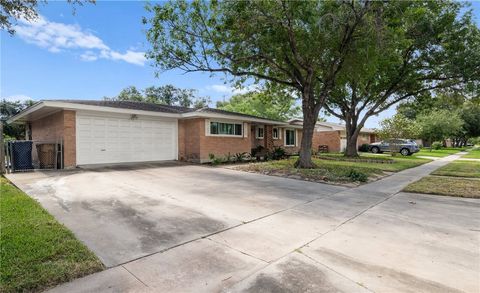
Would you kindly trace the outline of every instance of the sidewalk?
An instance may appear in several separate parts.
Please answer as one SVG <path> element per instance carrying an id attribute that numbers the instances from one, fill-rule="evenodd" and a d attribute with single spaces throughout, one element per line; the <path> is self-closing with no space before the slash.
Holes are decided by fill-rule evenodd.
<path id="1" fill-rule="evenodd" d="M 302 291 L 343 291 L 347 292 L 392 291 L 471 291 L 478 290 L 478 236 L 475 231 L 480 223 L 474 216 L 480 206 L 478 201 L 473 200 L 398 193 L 407 185 L 458 158 L 464 153 L 459 153 L 410 169 L 399 172 L 375 182 L 332 194 L 328 196 L 269 216 L 239 225 L 229 230 L 218 233 L 91 275 L 54 288 L 50 292 L 214 292 L 222 291 L 249 292 Z"/>

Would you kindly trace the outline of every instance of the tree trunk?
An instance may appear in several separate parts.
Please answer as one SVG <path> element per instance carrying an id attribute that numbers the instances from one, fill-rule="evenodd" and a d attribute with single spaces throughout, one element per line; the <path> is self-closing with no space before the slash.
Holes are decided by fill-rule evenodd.
<path id="1" fill-rule="evenodd" d="M 346 128 L 346 133 L 347 143 L 344 155 L 347 157 L 358 157 L 357 141 L 359 133 L 359 131 L 357 131 L 357 126 L 347 122 L 345 126 Z"/>
<path id="2" fill-rule="evenodd" d="M 295 167 L 300 168 L 315 168 L 315 165 L 312 160 L 312 141 L 315 127 L 318 117 L 319 111 L 322 105 L 318 104 L 315 104 L 314 99 L 313 93 L 308 90 L 304 90 L 302 94 L 303 125 L 302 138 L 299 153 L 299 158 L 295 164 Z"/>
<path id="3" fill-rule="evenodd" d="M 344 156 L 345 155 L 347 157 L 356 157 L 360 156 L 358 154 L 357 142 L 358 134 L 357 134 L 350 135 L 352 136 L 347 135 L 347 143 Z"/>

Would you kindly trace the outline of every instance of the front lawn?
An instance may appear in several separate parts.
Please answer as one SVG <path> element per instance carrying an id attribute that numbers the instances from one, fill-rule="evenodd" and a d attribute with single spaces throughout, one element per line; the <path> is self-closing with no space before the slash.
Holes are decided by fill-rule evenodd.
<path id="1" fill-rule="evenodd" d="M 449 155 L 457 153 L 466 149 L 462 148 L 444 148 L 437 150 L 431 150 L 427 148 L 423 148 L 418 152 L 413 155 L 416 156 L 421 156 L 440 157 L 445 157 Z"/>
<path id="2" fill-rule="evenodd" d="M 401 156 L 392 157 L 393 163 L 367 162 L 359 162 L 345 161 L 336 154 L 330 154 L 331 158 L 338 157 L 338 160 L 315 158 L 313 160 L 317 167 L 313 169 L 298 169 L 293 166 L 298 157 L 292 157 L 288 159 L 284 160 L 252 163 L 236 167 L 236 169 L 245 171 L 254 172 L 272 175 L 289 177 L 307 180 L 329 182 L 347 183 L 348 182 L 363 182 L 386 175 L 386 172 L 395 172 L 420 165 L 430 161 L 427 159 L 408 157 L 399 157 Z M 368 158 L 371 156 L 367 155 L 360 158 Z"/>
<path id="3" fill-rule="evenodd" d="M 470 151 L 465 155 L 461 157 L 463 158 L 469 158 L 480 159 L 480 148 L 475 148 L 477 149 L 474 149 Z"/>
<path id="4" fill-rule="evenodd" d="M 455 178 L 451 177 L 437 176 L 427 176 L 407 186 L 403 191 L 410 192 L 432 194 L 461 197 L 476 198 L 480 198 L 480 179 Z"/>
<path id="5" fill-rule="evenodd" d="M 0 292 L 23 292 L 40 291 L 66 281 L 102 270 L 104 266 L 92 252 L 83 244 L 64 226 L 56 221 L 54 217 L 49 214 L 34 200 L 9 183 L 5 178 L 0 177 L 0 283 Z"/>
<path id="6" fill-rule="evenodd" d="M 475 177 L 480 178 L 480 162 L 470 161 L 464 161 L 458 160 L 453 162 L 452 162 L 447 165 L 440 168 L 431 174 L 434 175 L 447 176 L 460 177 Z"/>

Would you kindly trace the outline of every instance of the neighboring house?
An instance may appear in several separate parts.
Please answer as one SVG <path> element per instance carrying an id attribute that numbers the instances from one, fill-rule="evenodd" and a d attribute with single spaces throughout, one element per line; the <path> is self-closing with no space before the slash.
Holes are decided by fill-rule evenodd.
<path id="1" fill-rule="evenodd" d="M 267 149 L 271 149 L 275 146 L 280 146 L 290 153 L 298 153 L 302 132 L 302 126 L 243 114 L 208 108 L 197 109 L 128 101 L 56 100 L 46 100 L 37 103 L 9 119 L 8 123 L 25 123 L 27 127 L 27 138 L 38 142 L 63 143 L 63 161 L 65 168 L 82 165 L 171 160 L 182 160 L 196 162 L 209 162 L 209 153 L 218 156 L 247 152 L 260 145 Z"/>
<path id="2" fill-rule="evenodd" d="M 345 125 L 336 123 L 326 122 L 317 122 L 316 124 L 315 131 L 313 137 L 312 144 L 315 150 L 321 145 L 327 145 L 329 152 L 341 152 L 345 151 L 346 146 L 347 142 Z M 363 144 L 369 144 L 377 141 L 378 139 L 375 133 L 375 130 L 367 128 L 362 128 L 358 137 L 357 142 L 357 148 Z M 295 119 L 288 122 L 292 125 L 302 125 L 303 121 L 300 119 Z"/>

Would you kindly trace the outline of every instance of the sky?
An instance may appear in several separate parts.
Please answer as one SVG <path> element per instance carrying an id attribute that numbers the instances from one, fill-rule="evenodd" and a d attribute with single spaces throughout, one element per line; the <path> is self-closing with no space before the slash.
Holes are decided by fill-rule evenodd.
<path id="1" fill-rule="evenodd" d="M 162 72 L 156 78 L 154 69 L 150 61 L 145 59 L 144 54 L 149 48 L 145 35 L 145 27 L 142 23 L 142 17 L 147 16 L 144 1 L 105 1 L 97 0 L 96 4 L 86 4 L 72 9 L 72 5 L 62 1 L 50 1 L 46 4 L 39 4 L 40 18 L 34 23 L 19 21 L 15 27 L 16 33 L 13 37 L 4 31 L 0 31 L 0 96 L 9 100 L 74 99 L 101 99 L 117 95 L 123 88 L 133 85 L 140 89 L 153 85 L 157 86 L 171 84 L 181 88 L 195 88 L 200 96 L 211 96 L 213 107 L 216 101 L 227 99 L 234 94 L 243 92 L 247 89 L 236 89 L 225 83 L 221 75 L 212 76 L 207 73 L 193 73 L 185 74 L 177 70 Z M 378 121 L 395 113 L 395 108 L 393 107 L 377 116 L 369 118 L 365 126 L 373 128 L 378 127 Z M 472 2 L 476 20 L 480 25 L 480 2 Z M 338 122 L 334 117 L 327 117 L 327 121 Z"/>

